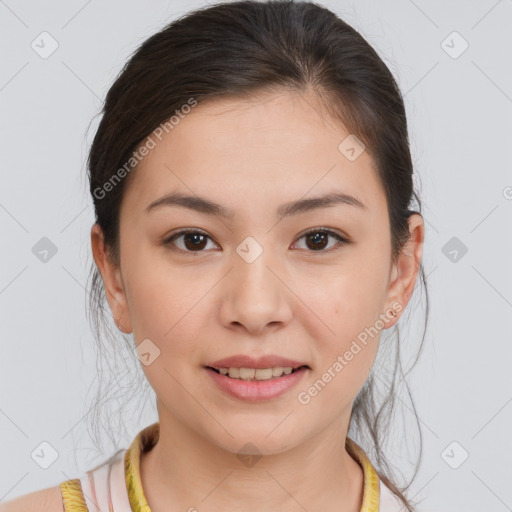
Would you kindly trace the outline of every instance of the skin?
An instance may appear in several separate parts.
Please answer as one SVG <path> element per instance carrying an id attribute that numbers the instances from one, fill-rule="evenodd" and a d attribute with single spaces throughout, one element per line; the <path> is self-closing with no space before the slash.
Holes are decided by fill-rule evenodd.
<path id="1" fill-rule="evenodd" d="M 196 508 L 202 511 L 234 510 L 242 504 L 246 511 L 341 510 L 360 511 L 363 485 L 363 471 L 344 448 L 352 404 L 369 374 L 379 347 L 380 331 L 306 406 L 297 400 L 298 391 L 306 390 L 348 349 L 359 333 L 386 315 L 385 330 L 399 320 L 386 314 L 395 303 L 405 310 L 414 288 L 421 262 L 424 233 L 423 218 L 415 213 L 410 219 L 411 238 L 396 263 L 392 263 L 390 229 L 385 195 L 367 150 L 351 162 L 337 148 L 349 133 L 340 121 L 328 117 L 312 93 L 274 93 L 252 99 L 225 99 L 197 105 L 140 163 L 122 201 L 120 216 L 120 267 L 108 259 L 100 227 L 94 225 L 91 232 L 92 251 L 103 278 L 111 311 L 124 333 L 132 333 L 137 345 L 148 337 L 161 353 L 144 371 L 157 396 L 160 430 L 159 443 L 141 458 L 141 476 L 145 495 L 153 512 Z M 237 354 L 276 354 L 298 360 L 311 366 L 299 384 L 281 397 L 256 404 L 232 398 L 217 388 L 202 367 L 210 361 Z M 284 203 L 333 191 L 342 191 L 356 196 L 367 208 L 341 204 L 278 220 L 275 211 Z M 179 207 L 160 207 L 148 214 L 144 210 L 151 202 L 173 191 L 204 197 L 236 212 L 229 220 Z M 352 241 L 341 246 L 331 234 L 327 247 L 317 250 L 303 233 L 325 226 Z M 174 240 L 175 253 L 162 242 L 180 228 L 195 228 L 209 236 L 199 250 L 183 236 Z M 248 235 L 257 240 L 264 252 L 249 264 L 235 250 Z M 263 457 L 249 468 L 236 456 L 247 442 L 254 443 Z"/>

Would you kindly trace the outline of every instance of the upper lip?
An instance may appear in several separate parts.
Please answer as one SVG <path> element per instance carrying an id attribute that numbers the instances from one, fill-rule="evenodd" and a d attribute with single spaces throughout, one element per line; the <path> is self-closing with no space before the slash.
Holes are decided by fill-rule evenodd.
<path id="1" fill-rule="evenodd" d="M 205 365 L 217 369 L 223 368 L 238 367 L 260 369 L 267 368 L 271 368 L 276 366 L 281 367 L 289 367 L 296 368 L 309 365 L 302 362 L 286 358 L 276 355 L 265 355 L 257 358 L 242 354 L 232 356 L 214 361 Z"/>

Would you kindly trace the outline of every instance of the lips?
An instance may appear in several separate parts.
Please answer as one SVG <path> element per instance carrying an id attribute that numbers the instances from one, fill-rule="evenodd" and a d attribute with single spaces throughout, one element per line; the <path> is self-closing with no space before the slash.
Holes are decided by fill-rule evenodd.
<path id="1" fill-rule="evenodd" d="M 229 357 L 228 357 L 211 362 L 204 366 L 217 370 L 221 368 L 247 368 L 262 369 L 276 367 L 291 367 L 295 369 L 302 367 L 310 368 L 307 364 L 298 360 L 294 360 L 276 355 L 267 355 L 255 358 L 248 355 L 241 354 Z"/>
<path id="2" fill-rule="evenodd" d="M 308 371 L 307 367 L 303 367 L 289 374 L 285 374 L 280 377 L 272 378 L 268 380 L 246 380 L 231 378 L 209 367 L 205 367 L 204 371 L 220 391 L 224 394 L 233 398 L 247 402 L 262 402 L 274 399 L 284 395 L 298 385 L 301 380 L 305 377 Z"/>

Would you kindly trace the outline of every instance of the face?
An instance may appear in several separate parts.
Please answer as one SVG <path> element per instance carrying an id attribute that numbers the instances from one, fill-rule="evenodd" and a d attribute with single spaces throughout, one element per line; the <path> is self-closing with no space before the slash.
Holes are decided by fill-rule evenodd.
<path id="1" fill-rule="evenodd" d="M 417 273 L 423 239 L 421 217 L 414 219 L 416 245 L 396 264 L 392 263 L 390 232 L 386 198 L 367 150 L 354 160 L 337 148 L 349 133 L 340 121 L 331 120 L 312 95 L 284 94 L 245 100 L 222 100 L 197 105 L 169 133 L 165 133 L 138 166 L 123 199 L 120 216 L 120 267 L 113 267 L 101 255 L 100 237 L 93 228 L 93 250 L 103 275 L 113 315 L 148 355 L 142 367 L 157 396 L 160 415 L 164 414 L 217 445 L 236 453 L 249 440 L 263 453 L 276 453 L 300 444 L 333 424 L 348 425 L 352 403 L 368 376 L 377 352 L 381 330 L 392 326 L 409 300 Z M 236 389 L 251 396 L 237 397 L 216 383 L 230 379 L 205 368 L 208 364 L 237 354 L 257 358 L 268 354 L 288 358 L 308 368 L 265 383 L 237 381 Z M 151 204 L 172 192 L 195 197 L 220 205 L 228 214 L 163 202 L 148 209 Z M 330 194 L 344 194 L 356 200 L 326 204 L 308 202 L 284 212 L 283 205 Z M 282 386 L 281 393 L 264 399 L 256 393 L 259 385 L 261 393 L 275 393 L 276 386 Z M 387 313 L 395 306 L 396 318 Z"/>

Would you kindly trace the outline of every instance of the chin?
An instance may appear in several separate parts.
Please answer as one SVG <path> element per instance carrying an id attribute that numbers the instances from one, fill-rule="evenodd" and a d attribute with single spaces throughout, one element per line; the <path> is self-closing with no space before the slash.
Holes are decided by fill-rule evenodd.
<path id="1" fill-rule="evenodd" d="M 209 440 L 219 447 L 227 451 L 240 456 L 245 455 L 259 456 L 266 455 L 272 455 L 282 453 L 300 444 L 300 439 L 294 439 L 293 431 L 297 432 L 298 429 L 285 428 L 278 426 L 280 422 L 274 422 L 271 428 L 267 428 L 267 422 L 263 422 L 259 425 L 254 422 L 252 427 L 248 428 L 247 423 L 247 419 L 244 426 L 236 422 L 224 425 L 227 431 L 212 433 L 213 437 L 207 436 Z"/>

